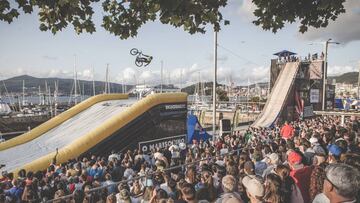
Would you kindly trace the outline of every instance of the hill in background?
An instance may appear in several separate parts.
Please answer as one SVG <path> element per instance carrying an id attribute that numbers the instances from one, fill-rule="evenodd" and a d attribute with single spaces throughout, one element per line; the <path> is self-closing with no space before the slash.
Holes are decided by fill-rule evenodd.
<path id="1" fill-rule="evenodd" d="M 25 90 L 26 94 L 35 94 L 39 92 L 39 86 L 43 94 L 45 91 L 45 83 L 47 83 L 48 87 L 53 94 L 55 87 L 55 81 L 58 85 L 59 94 L 70 95 L 70 92 L 73 91 L 74 79 L 52 78 L 38 78 L 26 75 L 19 76 L 0 81 L 0 92 L 2 96 L 6 94 L 5 85 L 7 89 L 7 92 L 12 93 L 21 93 L 23 90 L 23 80 L 25 83 Z M 81 89 L 81 93 L 84 95 L 93 95 L 93 81 L 78 80 L 78 93 Z M 96 94 L 104 93 L 105 82 L 99 81 L 95 81 L 95 90 Z M 110 92 L 118 93 L 122 93 L 122 84 L 110 83 Z M 128 90 L 134 86 L 131 85 L 126 85 L 126 90 Z"/>
<path id="2" fill-rule="evenodd" d="M 336 81 L 336 83 L 340 83 L 353 84 L 357 84 L 358 82 L 358 77 L 359 73 L 357 72 L 350 72 L 337 76 L 332 76 L 328 78 L 331 79 L 335 79 Z"/>

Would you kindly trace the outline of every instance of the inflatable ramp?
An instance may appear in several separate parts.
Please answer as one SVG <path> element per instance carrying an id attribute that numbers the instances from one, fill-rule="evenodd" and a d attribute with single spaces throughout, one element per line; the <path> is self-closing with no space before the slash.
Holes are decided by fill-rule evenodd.
<path id="1" fill-rule="evenodd" d="M 262 112 L 257 119 L 252 125 L 254 127 L 268 127 L 272 125 L 276 119 L 280 114 L 286 102 L 290 91 L 293 86 L 295 78 L 299 68 L 299 62 L 288 62 L 285 66 L 281 71 L 276 81 L 272 91 L 268 99 Z"/>
<path id="2" fill-rule="evenodd" d="M 0 164 L 6 164 L 0 171 L 15 172 L 21 169 L 28 171 L 34 171 L 46 169 L 56 156 L 56 163 L 62 163 L 86 153 L 104 154 L 108 153 L 112 150 L 120 151 L 130 147 L 135 147 L 139 141 L 144 141 L 162 137 L 183 134 L 186 132 L 187 101 L 187 95 L 183 93 L 167 93 L 163 94 L 156 94 L 150 95 L 139 101 L 132 99 L 128 99 L 127 95 L 116 94 L 104 95 L 100 95 L 90 98 L 25 134 L 1 144 L 0 145 Z M 55 153 L 58 148 L 58 154 Z"/>

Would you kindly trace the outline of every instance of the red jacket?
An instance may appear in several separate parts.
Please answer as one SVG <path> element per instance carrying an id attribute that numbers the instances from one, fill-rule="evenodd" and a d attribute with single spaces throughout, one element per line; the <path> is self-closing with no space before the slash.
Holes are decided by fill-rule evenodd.
<path id="1" fill-rule="evenodd" d="M 294 133 L 294 129 L 291 125 L 287 124 L 285 125 L 281 128 L 281 132 L 280 132 L 282 137 L 285 139 L 289 139 L 289 138 L 293 137 Z"/>
<path id="2" fill-rule="evenodd" d="M 290 176 L 294 179 L 295 183 L 299 188 L 301 192 L 304 202 L 310 202 L 310 196 L 309 191 L 310 183 L 310 179 L 313 168 L 312 166 L 304 166 L 306 167 L 297 170 L 293 170 L 290 172 Z"/>

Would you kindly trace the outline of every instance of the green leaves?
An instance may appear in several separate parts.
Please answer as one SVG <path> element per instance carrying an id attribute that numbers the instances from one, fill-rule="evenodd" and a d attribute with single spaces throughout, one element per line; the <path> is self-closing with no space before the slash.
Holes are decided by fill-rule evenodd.
<path id="1" fill-rule="evenodd" d="M 227 5 L 227 0 L 102 0 L 103 20 L 101 26 L 110 33 L 123 39 L 136 36 L 141 26 L 149 22 L 157 19 L 164 24 L 169 24 L 175 27 L 182 27 L 183 30 L 191 34 L 198 33 L 205 33 L 205 25 L 211 25 L 215 31 L 219 31 L 222 25 L 230 25 L 229 21 L 224 19 L 219 9 Z M 345 12 L 343 4 L 346 0 L 279 0 L 275 1 L 265 0 L 251 0 L 257 7 L 253 14 L 258 18 L 253 23 L 261 27 L 265 30 L 269 30 L 275 32 L 284 27 L 285 23 L 293 23 L 298 20 L 300 23 L 299 32 L 306 32 L 309 27 L 326 27 L 330 20 L 335 20 L 338 15 Z M 93 8 L 93 4 L 101 0 L 14 0 L 17 4 L 17 8 L 12 8 L 8 0 L 0 0 L 0 21 L 11 23 L 14 19 L 18 17 L 20 8 L 25 13 L 32 13 L 34 8 L 38 8 L 39 12 L 40 30 L 45 31 L 50 31 L 55 34 L 71 24 L 77 34 L 85 32 L 92 33 L 96 31 L 92 18 L 94 13 Z"/>
<path id="2" fill-rule="evenodd" d="M 298 19 L 300 23 L 299 31 L 303 33 L 307 31 L 309 27 L 313 27 L 317 28 L 322 27 L 326 27 L 330 20 L 335 20 L 339 14 L 344 13 L 345 11 L 343 4 L 346 0 L 281 0 L 277 1 L 261 0 L 251 0 L 257 7 L 254 12 L 254 14 L 257 18 L 253 23 L 258 26 L 260 26 L 265 30 L 271 30 L 275 33 L 280 29 L 284 27 L 285 23 L 293 23 Z"/>
<path id="3" fill-rule="evenodd" d="M 10 24 L 13 20 L 13 19 L 18 17 L 19 15 L 18 11 L 16 9 L 12 8 L 10 8 L 10 3 L 6 0 L 0 0 L 0 21 L 4 21 Z"/>
<path id="4" fill-rule="evenodd" d="M 122 39 L 136 36 L 141 26 L 148 22 L 158 19 L 163 23 L 172 25 L 175 27 L 183 27 L 183 29 L 191 34 L 198 33 L 204 33 L 206 24 L 212 24 L 215 30 L 220 30 L 220 23 L 223 19 L 219 9 L 227 4 L 227 0 L 102 0 L 103 18 L 103 22 L 101 26 L 106 30 Z M 77 34 L 85 32 L 92 33 L 96 31 L 95 26 L 92 20 L 93 11 L 92 4 L 100 0 L 16 0 L 19 9 L 26 13 L 32 13 L 36 6 L 39 10 L 39 18 L 40 24 L 39 29 L 42 31 L 50 31 L 55 34 L 71 24 Z M 19 15 L 17 8 L 10 8 L 10 3 L 6 0 L 0 0 L 0 21 L 10 22 Z M 229 23 L 226 20 L 225 25 Z"/>

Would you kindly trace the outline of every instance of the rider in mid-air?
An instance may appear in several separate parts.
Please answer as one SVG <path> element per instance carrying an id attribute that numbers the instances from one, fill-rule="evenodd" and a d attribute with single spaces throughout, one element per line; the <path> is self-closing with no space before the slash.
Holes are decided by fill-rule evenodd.
<path id="1" fill-rule="evenodd" d="M 130 54 L 136 56 L 137 56 L 135 60 L 135 64 L 139 67 L 143 66 L 144 63 L 144 66 L 146 66 L 150 64 L 153 58 L 152 56 L 146 55 L 142 53 L 142 52 L 135 48 L 134 48 L 130 50 Z"/>
<path id="2" fill-rule="evenodd" d="M 153 58 L 152 56 L 144 55 L 142 56 L 145 56 L 141 58 L 145 64 L 144 66 L 146 66 L 150 64 Z"/>

